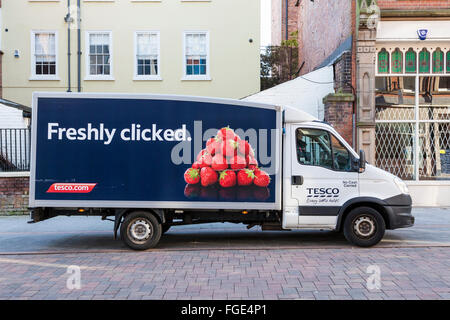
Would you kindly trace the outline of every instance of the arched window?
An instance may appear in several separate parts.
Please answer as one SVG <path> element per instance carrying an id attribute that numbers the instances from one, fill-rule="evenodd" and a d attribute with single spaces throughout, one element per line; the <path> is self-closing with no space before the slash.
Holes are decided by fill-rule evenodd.
<path id="1" fill-rule="evenodd" d="M 443 51 L 439 48 L 436 48 L 436 49 L 433 53 L 432 59 L 433 63 L 433 69 L 432 67 L 433 73 L 443 73 L 444 71 L 444 55 Z"/>
<path id="2" fill-rule="evenodd" d="M 447 64 L 446 69 L 447 73 L 450 73 L 450 49 L 448 52 L 447 50 L 446 58 Z"/>
<path id="3" fill-rule="evenodd" d="M 394 52 L 392 52 L 391 57 L 392 64 L 391 67 L 391 73 L 403 73 L 403 54 L 400 50 L 399 48 L 396 48 Z"/>
<path id="4" fill-rule="evenodd" d="M 383 48 L 378 54 L 378 73 L 389 73 L 389 53 L 387 52 L 385 48 Z"/>
<path id="5" fill-rule="evenodd" d="M 413 48 L 409 48 L 407 52 L 405 54 L 405 73 L 416 73 L 417 61 L 417 55 Z"/>
<path id="6" fill-rule="evenodd" d="M 425 48 L 424 48 L 420 51 L 419 56 L 419 72 L 422 73 L 430 73 L 430 55 L 429 51 Z"/>

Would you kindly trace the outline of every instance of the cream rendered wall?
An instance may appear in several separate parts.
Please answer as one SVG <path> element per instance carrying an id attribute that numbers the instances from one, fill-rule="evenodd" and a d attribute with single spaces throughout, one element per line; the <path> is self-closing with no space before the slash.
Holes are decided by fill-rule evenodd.
<path id="1" fill-rule="evenodd" d="M 241 98 L 259 91 L 260 0 L 221 0 L 199 1 L 163 0 L 159 2 L 130 0 L 98 1 L 81 0 L 82 35 L 81 44 L 83 54 L 81 60 L 82 92 L 116 92 L 181 94 L 235 98 Z M 31 105 L 31 92 L 36 91 L 67 91 L 67 25 L 63 19 L 67 12 L 67 1 L 3 0 L 3 13 L 2 46 L 4 51 L 3 62 L 3 98 L 27 105 Z M 114 81 L 85 81 L 85 43 L 86 31 L 112 31 Z M 58 30 L 58 81 L 41 81 L 29 80 L 31 73 L 31 30 Z M 209 31 L 210 45 L 210 81 L 182 81 L 183 71 L 183 31 Z M 134 31 L 146 31 L 160 31 L 161 71 L 162 81 L 134 81 Z M 77 32 L 75 28 L 71 30 L 71 71 L 72 91 L 77 92 Z M 20 58 L 14 58 L 14 52 L 17 48 L 20 52 Z M 71 4 L 76 6 L 76 0 L 71 0 Z"/>

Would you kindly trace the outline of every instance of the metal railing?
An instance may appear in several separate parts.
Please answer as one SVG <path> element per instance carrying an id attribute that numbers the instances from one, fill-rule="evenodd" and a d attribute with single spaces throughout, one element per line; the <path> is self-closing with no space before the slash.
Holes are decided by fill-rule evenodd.
<path id="1" fill-rule="evenodd" d="M 30 156 L 31 136 L 29 128 L 0 128 L 0 172 L 7 172 L 30 171 Z"/>

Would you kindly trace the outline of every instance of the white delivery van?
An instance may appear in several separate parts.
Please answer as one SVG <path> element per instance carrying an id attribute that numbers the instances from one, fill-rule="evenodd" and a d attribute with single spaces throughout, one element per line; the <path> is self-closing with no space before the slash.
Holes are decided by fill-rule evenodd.
<path id="1" fill-rule="evenodd" d="M 414 218 L 411 214 L 411 199 L 404 181 L 367 163 L 363 152 L 356 153 L 332 127 L 299 110 L 291 108 L 234 100 L 186 96 L 84 93 L 35 93 L 33 100 L 32 135 L 32 158 L 30 184 L 30 204 L 32 223 L 60 215 L 73 216 L 95 215 L 114 220 L 114 237 L 120 229 L 120 236 L 129 247 L 139 250 L 156 246 L 164 232 L 178 225 L 218 222 L 244 223 L 250 227 L 260 225 L 263 230 L 324 229 L 341 231 L 350 243 L 360 246 L 373 246 L 383 238 L 385 230 L 413 226 Z"/>

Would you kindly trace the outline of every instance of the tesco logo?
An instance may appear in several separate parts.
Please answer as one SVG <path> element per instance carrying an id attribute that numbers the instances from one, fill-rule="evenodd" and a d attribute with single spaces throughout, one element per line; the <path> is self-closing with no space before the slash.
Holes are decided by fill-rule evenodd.
<path id="1" fill-rule="evenodd" d="M 308 192 L 308 194 L 312 196 L 313 195 L 321 196 L 322 195 L 332 195 L 337 196 L 339 193 L 340 192 L 338 188 L 307 188 Z"/>
<path id="2" fill-rule="evenodd" d="M 55 183 L 51 185 L 47 191 L 47 193 L 90 193 L 96 185 L 98 183 Z"/>

